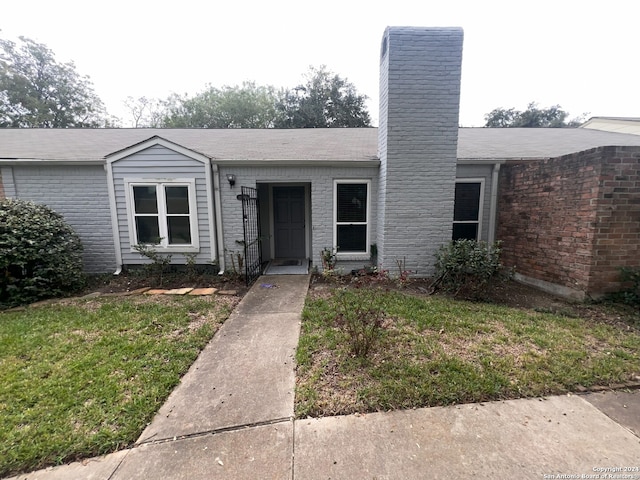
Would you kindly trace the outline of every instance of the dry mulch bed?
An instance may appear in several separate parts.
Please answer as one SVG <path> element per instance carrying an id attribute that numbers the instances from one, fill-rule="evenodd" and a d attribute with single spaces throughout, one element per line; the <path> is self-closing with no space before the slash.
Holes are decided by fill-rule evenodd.
<path id="1" fill-rule="evenodd" d="M 86 286 L 82 293 L 87 294 L 93 293 L 110 294 L 131 292 L 142 288 L 149 287 L 167 289 L 188 288 L 207 288 L 212 287 L 222 290 L 235 290 L 238 297 L 242 297 L 248 289 L 244 281 L 236 276 L 219 276 L 215 274 L 187 274 L 183 272 L 170 273 L 164 274 L 161 283 L 156 275 L 145 275 L 141 272 L 126 272 L 119 275 L 100 275 L 90 277 Z"/>

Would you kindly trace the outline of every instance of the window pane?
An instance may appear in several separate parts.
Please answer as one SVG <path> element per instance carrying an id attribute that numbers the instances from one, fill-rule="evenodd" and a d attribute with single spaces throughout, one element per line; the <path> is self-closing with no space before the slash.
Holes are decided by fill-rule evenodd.
<path id="1" fill-rule="evenodd" d="M 165 189 L 167 212 L 169 214 L 189 214 L 189 208 L 188 187 L 184 186 L 167 186 Z"/>
<path id="2" fill-rule="evenodd" d="M 176 244 L 191 244 L 190 222 L 188 216 L 173 216 L 167 217 L 168 235 L 168 241 L 169 245 Z"/>
<path id="3" fill-rule="evenodd" d="M 337 240 L 338 252 L 366 252 L 366 239 L 367 225 L 337 225 Z"/>
<path id="4" fill-rule="evenodd" d="M 481 186 L 480 183 L 456 183 L 455 190 L 454 221 L 477 221 L 479 213 L 480 195 Z"/>
<path id="5" fill-rule="evenodd" d="M 337 184 L 337 222 L 366 222 L 367 218 L 367 184 Z"/>
<path id="6" fill-rule="evenodd" d="M 157 214 L 156 187 L 154 186 L 134 186 L 133 189 L 135 213 L 142 214 Z"/>
<path id="7" fill-rule="evenodd" d="M 137 234 L 137 239 L 140 244 L 157 244 L 160 242 L 160 238 L 158 221 L 158 217 L 154 216 L 138 216 L 135 218 Z"/>
<path id="8" fill-rule="evenodd" d="M 453 224 L 453 240 L 466 239 L 473 240 L 477 240 L 478 223 L 473 223 L 466 224 Z"/>

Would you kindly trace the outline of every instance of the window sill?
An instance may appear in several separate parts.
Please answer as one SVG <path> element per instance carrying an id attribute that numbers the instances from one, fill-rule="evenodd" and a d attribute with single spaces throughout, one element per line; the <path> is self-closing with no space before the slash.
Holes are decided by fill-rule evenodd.
<path id="1" fill-rule="evenodd" d="M 370 261 L 371 255 L 368 253 L 337 253 L 335 258 L 339 261 Z"/>
<path id="2" fill-rule="evenodd" d="M 199 253 L 201 249 L 197 246 L 169 246 L 165 247 L 153 245 L 149 245 L 149 247 L 159 254 L 189 253 Z M 140 253 L 136 250 L 131 247 L 130 252 L 133 253 Z"/>

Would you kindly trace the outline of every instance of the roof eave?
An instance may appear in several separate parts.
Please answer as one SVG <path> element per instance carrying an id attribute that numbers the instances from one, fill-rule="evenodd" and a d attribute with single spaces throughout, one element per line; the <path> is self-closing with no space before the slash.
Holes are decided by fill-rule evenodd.
<path id="1" fill-rule="evenodd" d="M 461 165 L 466 164 L 471 164 L 475 165 L 484 164 L 491 164 L 489 165 L 498 164 L 503 164 L 513 159 L 503 158 L 473 158 L 475 157 L 461 158 L 459 157 L 457 160 L 457 164 Z M 522 160 L 521 158 L 516 160 Z"/>
<path id="2" fill-rule="evenodd" d="M 104 158 L 96 159 L 53 159 L 45 158 L 47 159 L 39 158 L 0 158 L 0 164 L 7 165 L 18 165 L 22 166 L 31 165 L 40 165 L 44 164 L 49 165 L 72 165 L 76 166 L 83 165 L 105 165 L 106 162 Z"/>
<path id="3" fill-rule="evenodd" d="M 379 167 L 380 163 L 380 159 L 350 160 L 311 159 L 296 160 L 292 159 L 231 159 L 213 158 L 211 162 L 223 166 L 279 166 L 293 167 L 291 166 L 338 167 L 352 166 L 355 167 Z"/>

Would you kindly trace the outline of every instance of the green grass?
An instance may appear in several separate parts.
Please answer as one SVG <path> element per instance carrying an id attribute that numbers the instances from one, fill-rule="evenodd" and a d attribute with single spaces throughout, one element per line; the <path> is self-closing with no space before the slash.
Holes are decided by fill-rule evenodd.
<path id="1" fill-rule="evenodd" d="M 210 299 L 197 298 L 153 299 L 146 297 L 70 301 L 59 304 L 0 314 L 0 454 L 0 477 L 114 451 L 132 444 L 137 438 L 229 312 L 229 308 Z"/>
<path id="2" fill-rule="evenodd" d="M 333 320 L 340 305 L 334 296 L 308 299 L 303 314 L 302 334 L 297 352 L 298 380 L 296 395 L 296 415 L 300 417 L 343 414 L 558 394 L 574 390 L 579 386 L 609 385 L 629 380 L 640 373 L 640 331 L 622 323 L 610 324 L 599 321 L 485 304 L 458 301 L 436 296 L 420 298 L 402 293 L 379 291 L 376 302 L 386 313 L 386 320 L 377 344 L 365 359 L 354 357 L 350 349 L 349 339 Z M 357 304 L 361 291 L 353 290 L 351 302 Z"/>

